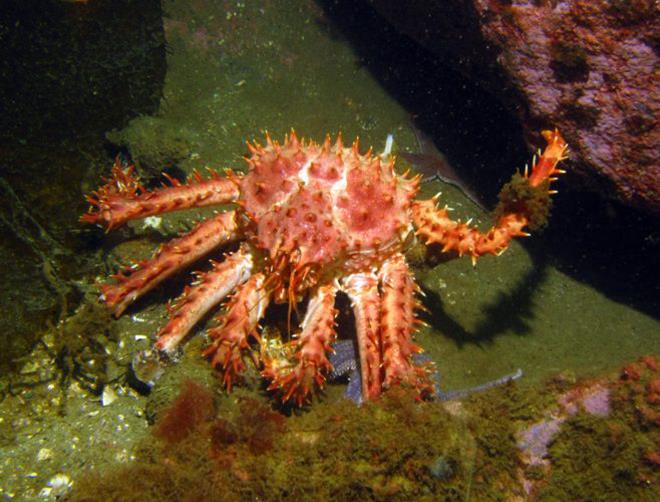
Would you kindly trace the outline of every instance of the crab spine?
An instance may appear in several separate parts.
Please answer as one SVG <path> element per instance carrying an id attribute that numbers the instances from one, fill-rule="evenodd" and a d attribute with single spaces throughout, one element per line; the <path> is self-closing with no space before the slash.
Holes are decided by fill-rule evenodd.
<path id="1" fill-rule="evenodd" d="M 412 279 L 410 271 L 403 256 L 399 254 L 386 261 L 381 269 L 380 276 L 382 294 L 381 317 L 380 317 L 384 375 L 383 384 L 386 388 L 399 383 L 408 383 L 418 388 L 430 386 L 429 382 L 423 382 L 424 371 L 413 363 L 412 358 L 414 354 L 422 352 L 421 348 L 412 341 L 412 337 L 417 320 L 415 316 L 415 310 L 419 308 L 415 299 L 415 293 L 419 290 Z"/>
<path id="2" fill-rule="evenodd" d="M 343 288 L 352 302 L 355 319 L 362 380 L 362 394 L 366 400 L 375 398 L 380 395 L 382 383 L 381 374 L 380 318 L 380 295 L 378 289 L 378 277 L 373 273 L 354 273 L 343 280 Z"/>
<path id="3" fill-rule="evenodd" d="M 244 248 L 225 257 L 225 261 L 219 262 L 212 261 L 212 269 L 205 273 L 197 273 L 196 280 L 192 287 L 187 286 L 182 295 L 170 310 L 171 314 L 170 322 L 158 332 L 155 348 L 169 355 L 173 353 L 180 342 L 203 316 L 220 302 L 238 286 L 249 279 L 253 266 L 253 258 Z"/>

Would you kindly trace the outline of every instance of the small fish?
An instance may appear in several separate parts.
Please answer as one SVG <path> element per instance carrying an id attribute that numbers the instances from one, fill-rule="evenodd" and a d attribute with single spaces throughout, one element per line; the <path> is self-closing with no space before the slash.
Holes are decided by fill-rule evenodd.
<path id="1" fill-rule="evenodd" d="M 416 171 L 422 175 L 422 183 L 430 182 L 436 179 L 454 186 L 462 191 L 465 196 L 483 210 L 487 210 L 481 197 L 472 190 L 450 164 L 444 154 L 439 151 L 431 138 L 415 127 L 411 126 L 417 140 L 419 153 L 399 152 L 398 156 L 402 158 L 412 165 Z"/>

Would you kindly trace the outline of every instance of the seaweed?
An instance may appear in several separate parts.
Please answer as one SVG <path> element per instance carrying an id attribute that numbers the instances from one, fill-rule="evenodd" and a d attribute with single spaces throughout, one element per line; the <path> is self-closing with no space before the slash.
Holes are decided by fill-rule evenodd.
<path id="1" fill-rule="evenodd" d="M 619 378 L 607 380 L 612 398 L 610 416 L 590 416 L 583 410 L 567 418 L 548 450 L 549 470 L 523 464 L 516 441 L 516 432 L 557 405 L 557 396 L 582 385 L 563 375 L 538 388 L 520 388 L 515 382 L 463 401 L 435 402 L 416 402 L 410 390 L 394 387 L 377 400 L 358 407 L 348 400 L 322 401 L 312 407 L 294 410 L 289 417 L 269 406 L 264 395 L 249 394 L 221 400 L 218 416 L 202 414 L 182 439 L 172 442 L 154 437 L 140 448 L 135 462 L 102 474 L 93 473 L 75 482 L 71 500 L 192 500 L 211 499 L 234 500 L 326 499 L 387 500 L 431 499 L 436 500 L 509 500 L 528 496 L 520 479 L 534 480 L 540 500 L 639 500 L 652 499 L 660 440 L 656 420 L 658 394 L 657 359 L 649 357 L 626 367 Z M 183 407 L 179 397 L 171 408 Z"/>
<path id="2" fill-rule="evenodd" d="M 552 467 L 547 486 L 539 494 L 539 500 L 650 500 L 657 499 L 657 459 L 660 442 L 660 412 L 657 407 L 660 402 L 656 391 L 659 384 L 660 366 L 656 357 L 648 356 L 623 368 L 618 381 L 610 385 L 612 411 L 608 417 L 600 417 L 581 412 L 572 417 L 565 424 L 548 450 Z"/>
<path id="3" fill-rule="evenodd" d="M 416 403 L 410 392 L 403 389 L 393 389 L 377 401 L 360 407 L 347 400 L 321 404 L 286 417 L 256 398 L 241 400 L 235 408 L 223 410 L 217 418 L 197 422 L 192 431 L 176 442 L 154 439 L 140 449 L 136 462 L 101 475 L 93 473 L 75 483 L 71 500 L 95 500 L 101 497 L 108 500 L 192 500 L 222 494 L 222 500 L 266 499 L 275 500 L 286 498 L 402 500 L 417 497 L 463 500 L 473 496 L 485 500 L 497 500 L 517 490 L 512 455 L 516 446 L 511 440 L 512 429 L 505 418 L 498 422 L 461 413 L 453 415 L 440 403 Z M 491 432 L 475 440 L 484 431 Z M 510 456 L 502 463 L 501 455 Z"/>
<path id="4" fill-rule="evenodd" d="M 549 451 L 552 467 L 549 483 L 539 494 L 539 500 L 643 500 L 645 495 L 649 495 L 645 480 L 650 480 L 653 475 L 651 471 L 642 461 L 643 452 L 654 446 L 649 438 L 636 432 L 629 424 L 614 420 L 580 413 L 566 422 L 550 447 Z"/>
<path id="5" fill-rule="evenodd" d="M 182 382 L 179 395 L 157 422 L 154 431 L 155 436 L 169 443 L 176 443 L 182 441 L 200 425 L 215 416 L 214 398 L 211 390 L 189 379 Z"/>
<path id="6" fill-rule="evenodd" d="M 494 211 L 494 217 L 496 220 L 504 214 L 517 212 L 527 215 L 529 222 L 529 228 L 533 231 L 540 230 L 546 226 L 552 205 L 552 201 L 549 191 L 549 182 L 545 181 L 533 188 L 524 176 L 517 172 L 508 183 L 504 185 L 499 194 L 499 201 Z"/>

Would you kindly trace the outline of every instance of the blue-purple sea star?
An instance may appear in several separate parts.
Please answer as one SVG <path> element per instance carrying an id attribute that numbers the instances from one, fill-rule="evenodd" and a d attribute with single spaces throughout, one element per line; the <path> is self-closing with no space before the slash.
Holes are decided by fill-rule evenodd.
<path id="1" fill-rule="evenodd" d="M 334 352 L 329 359 L 333 367 L 328 379 L 332 381 L 347 376 L 348 384 L 344 396 L 359 405 L 363 402 L 361 379 L 354 342 L 350 340 L 339 340 L 333 346 Z M 473 393 L 482 391 L 520 379 L 524 373 L 519 368 L 517 371 L 486 383 L 472 387 L 447 391 L 441 391 L 439 384 L 440 377 L 438 371 L 433 372 L 436 383 L 435 399 L 442 401 L 448 401 L 463 398 Z M 430 358 L 425 355 L 416 355 L 415 360 L 416 364 L 430 362 Z"/>

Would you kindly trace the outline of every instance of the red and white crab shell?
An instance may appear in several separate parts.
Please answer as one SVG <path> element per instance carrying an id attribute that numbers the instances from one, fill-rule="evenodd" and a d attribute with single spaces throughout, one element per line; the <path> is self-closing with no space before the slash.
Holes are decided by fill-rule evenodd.
<path id="1" fill-rule="evenodd" d="M 113 229 L 132 219 L 191 208 L 234 203 L 235 209 L 220 213 L 198 224 L 193 230 L 161 247 L 153 257 L 114 276 L 116 283 L 104 285 L 102 298 L 118 317 L 129 304 L 178 271 L 234 241 L 241 241 L 237 250 L 216 261 L 187 288 L 171 310 L 171 319 L 158 333 L 154 348 L 170 356 L 203 316 L 229 297 L 215 327 L 208 330 L 211 342 L 204 353 L 221 374 L 224 384 L 229 390 L 245 368 L 245 361 L 250 356 L 284 401 L 307 402 L 315 388 L 323 387 L 331 366 L 327 356 L 335 339 L 335 295 L 341 290 L 350 298 L 354 313 L 364 400 L 373 398 L 395 383 L 413 387 L 422 395 L 433 393 L 428 367 L 415 365 L 412 355 L 422 350 L 412 340 L 416 322 L 417 288 L 402 252 L 416 238 L 441 245 L 442 251 L 471 256 L 502 253 L 512 237 L 522 235 L 529 218 L 518 202 L 514 210 L 502 212 L 495 226 L 485 233 L 449 218 L 446 208 L 437 210 L 435 200 L 415 201 L 420 179 L 395 173 L 393 159 L 359 152 L 357 141 L 345 148 L 340 137 L 333 143 L 328 136 L 323 144 L 300 140 L 293 131 L 281 144 L 268 138 L 265 146 L 248 144 L 250 156 L 246 158 L 249 168 L 245 175 L 227 171 L 225 177 L 213 172 L 207 180 L 196 174 L 186 185 L 170 179 L 172 185 L 151 191 L 145 190 L 131 172 L 116 162 L 107 184 L 87 198 L 93 205 L 81 220 Z M 306 299 L 306 310 L 298 332 L 274 350 L 260 340 L 259 325 L 269 303 L 288 303 L 290 309 Z M 566 146 L 557 132 L 547 134 L 549 145 L 527 180 L 531 187 L 540 185 L 557 172 L 556 163 L 564 158 Z"/>

